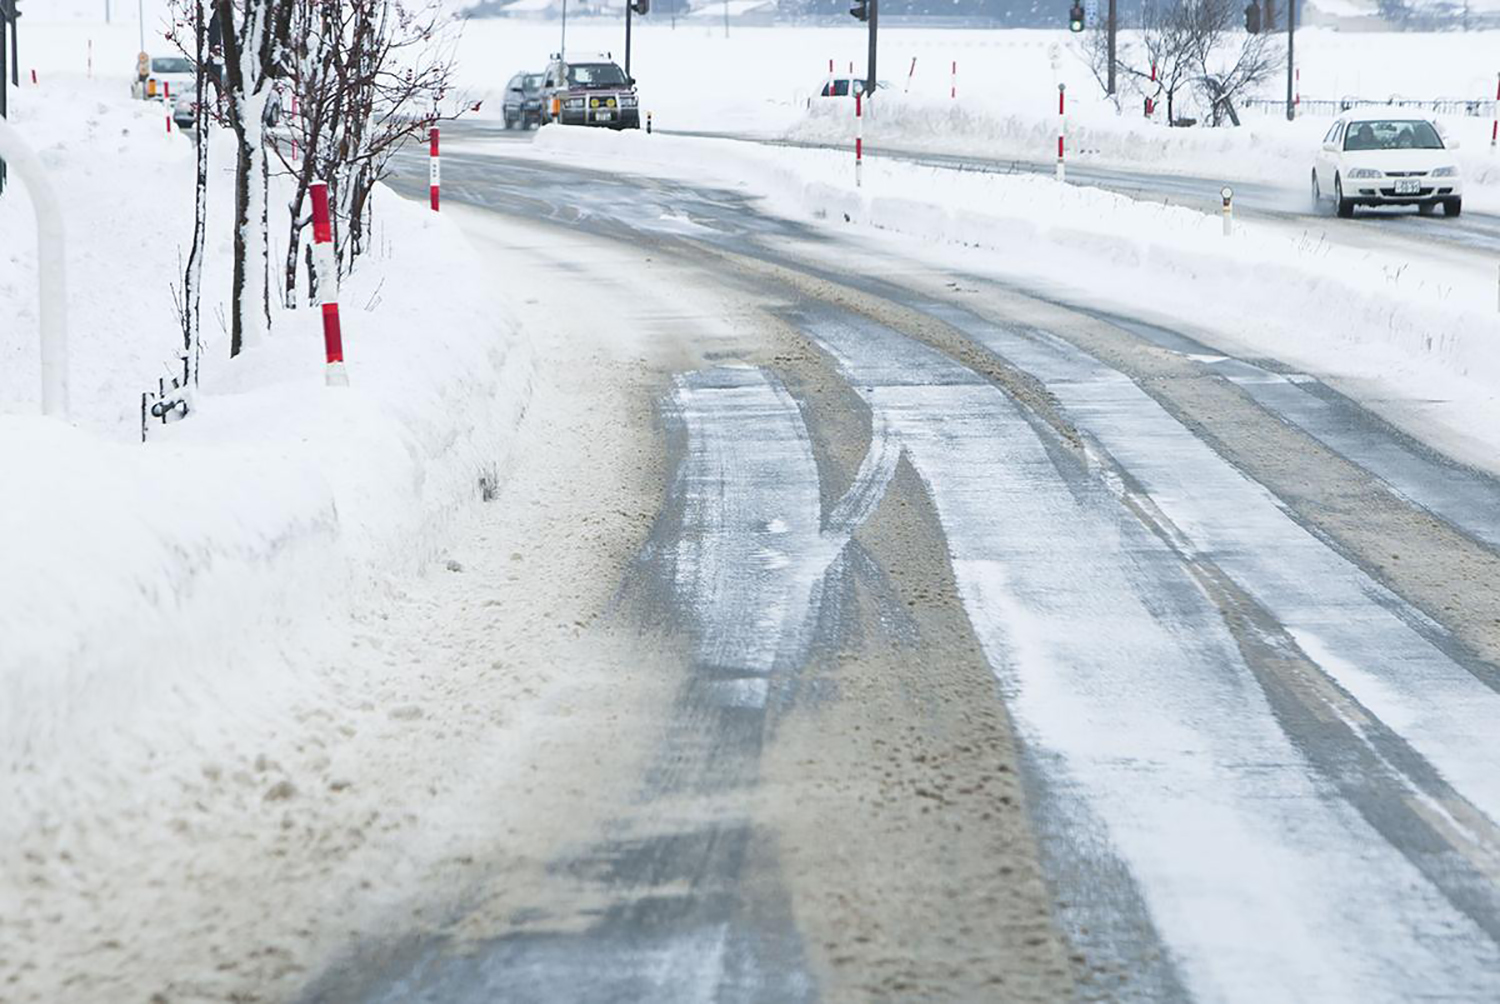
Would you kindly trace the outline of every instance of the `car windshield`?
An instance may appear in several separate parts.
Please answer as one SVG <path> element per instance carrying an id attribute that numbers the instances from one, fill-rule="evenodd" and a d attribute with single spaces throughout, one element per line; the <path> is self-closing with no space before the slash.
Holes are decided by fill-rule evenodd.
<path id="1" fill-rule="evenodd" d="M 530 74 L 525 76 L 523 86 L 525 90 L 529 92 L 538 90 L 543 86 L 543 74 Z"/>
<path id="2" fill-rule="evenodd" d="M 151 63 L 152 71 L 156 73 L 175 74 L 187 74 L 192 72 L 192 65 L 190 61 L 184 58 L 163 57 L 165 58 L 154 58 Z"/>
<path id="3" fill-rule="evenodd" d="M 573 64 L 568 67 L 568 85 L 586 88 L 626 86 L 626 78 L 622 70 L 614 63 L 593 63 L 591 64 Z"/>
<path id="4" fill-rule="evenodd" d="M 1443 141 L 1432 124 L 1422 120 L 1384 120 L 1351 123 L 1346 133 L 1344 149 L 1350 151 L 1394 150 L 1401 149 L 1443 149 Z"/>

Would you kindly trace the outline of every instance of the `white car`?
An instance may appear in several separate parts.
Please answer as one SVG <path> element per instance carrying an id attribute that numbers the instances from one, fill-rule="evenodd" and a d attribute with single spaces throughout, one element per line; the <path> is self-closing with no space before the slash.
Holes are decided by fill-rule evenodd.
<path id="1" fill-rule="evenodd" d="M 1406 110 L 1391 108 L 1370 108 L 1347 112 L 1338 118 L 1326 134 L 1312 170 L 1312 191 L 1315 208 L 1330 198 L 1339 217 L 1352 217 L 1356 206 L 1416 205 L 1424 215 L 1433 212 L 1440 204 L 1447 216 L 1458 216 L 1462 207 L 1462 175 L 1453 151 L 1457 144 L 1446 139 L 1435 121 Z"/>

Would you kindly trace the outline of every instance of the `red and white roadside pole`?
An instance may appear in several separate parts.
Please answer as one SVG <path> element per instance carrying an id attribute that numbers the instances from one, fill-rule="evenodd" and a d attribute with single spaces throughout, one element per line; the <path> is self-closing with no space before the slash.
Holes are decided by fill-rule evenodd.
<path id="1" fill-rule="evenodd" d="M 334 257 L 329 199 L 326 181 L 315 181 L 310 185 L 309 192 L 312 205 L 314 248 L 319 303 L 322 314 L 326 361 L 325 379 L 327 386 L 348 386 L 348 378 L 344 363 L 338 303 L 337 272 Z"/>
<path id="2" fill-rule="evenodd" d="M 950 100 L 956 100 L 957 63 L 955 59 L 951 64 L 950 91 Z"/>
<path id="3" fill-rule="evenodd" d="M 830 58 L 829 60 L 828 73 L 831 78 L 835 72 L 835 62 L 833 58 Z"/>
<path id="4" fill-rule="evenodd" d="M 166 131 L 169 136 L 172 132 L 172 125 L 173 121 L 172 110 L 172 105 L 170 91 L 170 83 L 164 80 L 162 83 L 163 89 L 163 97 L 166 108 Z"/>
<path id="5" fill-rule="evenodd" d="M 856 133 L 855 144 L 855 171 L 856 187 L 862 187 L 862 144 L 863 124 L 862 105 L 863 107 L 862 93 L 855 93 L 855 102 Z"/>
<path id="6" fill-rule="evenodd" d="M 911 84 L 914 74 L 917 62 L 917 57 L 913 56 L 912 59 L 907 82 L 903 93 L 909 94 Z"/>
<path id="7" fill-rule="evenodd" d="M 1492 129 L 1491 150 L 1492 154 L 1496 151 L 1497 141 L 1500 141 L 1500 80 L 1497 80 L 1497 91 L 1496 104 Z"/>
<path id="8" fill-rule="evenodd" d="M 1065 181 L 1065 165 L 1064 161 L 1066 121 L 1065 116 L 1065 84 L 1059 83 L 1058 88 L 1059 97 L 1058 104 L 1059 114 L 1057 149 L 1056 174 L 1056 180 L 1060 183 Z"/>
<path id="9" fill-rule="evenodd" d="M 1153 116 L 1155 109 L 1154 98 L 1148 94 L 1144 101 L 1144 111 L 1145 117 L 1150 118 Z M 1157 66 L 1153 60 L 1150 69 L 1150 81 L 1154 86 L 1157 81 Z"/>
<path id="10" fill-rule="evenodd" d="M 432 126 L 429 133 L 430 146 L 429 171 L 430 204 L 432 211 L 438 212 L 440 204 L 440 168 L 439 145 L 439 127 Z"/>
<path id="11" fill-rule="evenodd" d="M 87 73 L 88 79 L 93 80 L 92 68 L 93 64 L 93 51 L 92 40 L 90 39 L 87 44 Z"/>

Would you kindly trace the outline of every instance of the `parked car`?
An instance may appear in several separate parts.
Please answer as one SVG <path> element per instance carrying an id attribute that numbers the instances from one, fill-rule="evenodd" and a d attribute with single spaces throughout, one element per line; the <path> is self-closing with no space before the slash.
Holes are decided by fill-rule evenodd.
<path id="1" fill-rule="evenodd" d="M 1390 108 L 1364 108 L 1343 113 L 1327 132 L 1313 165 L 1311 183 L 1315 208 L 1330 200 L 1340 217 L 1352 217 L 1357 206 L 1416 205 L 1423 214 L 1432 213 L 1440 204 L 1447 216 L 1458 216 L 1462 208 L 1462 176 L 1453 151 L 1458 144 L 1445 138 L 1437 122 L 1407 110 Z"/>
<path id="2" fill-rule="evenodd" d="M 137 77 L 132 87 L 132 94 L 135 98 L 173 100 L 194 90 L 196 77 L 192 60 L 181 57 L 151 57 L 148 61 L 143 59 L 138 66 Z"/>
<path id="3" fill-rule="evenodd" d="M 503 105 L 505 129 L 539 127 L 542 120 L 543 84 L 545 73 L 522 72 L 513 76 L 507 84 Z"/>
<path id="4" fill-rule="evenodd" d="M 640 118 L 635 83 L 607 54 L 595 58 L 567 61 L 555 56 L 544 74 L 542 122 L 558 122 L 565 125 L 601 126 L 618 129 L 639 128 Z"/>
<path id="5" fill-rule="evenodd" d="M 807 100 L 809 108 L 816 102 L 820 102 L 826 99 L 846 99 L 865 93 L 865 78 L 848 76 L 833 76 L 826 78 Z M 896 94 L 891 83 L 880 79 L 876 84 L 876 90 Z"/>

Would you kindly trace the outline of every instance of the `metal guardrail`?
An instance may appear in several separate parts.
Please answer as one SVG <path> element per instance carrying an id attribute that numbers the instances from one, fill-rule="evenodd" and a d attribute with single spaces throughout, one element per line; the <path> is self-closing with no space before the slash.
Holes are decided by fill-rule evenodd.
<path id="1" fill-rule="evenodd" d="M 1459 98 L 1413 99 L 1394 95 L 1385 99 L 1362 98 L 1350 96 L 1338 99 L 1302 98 L 1297 105 L 1298 114 L 1332 117 L 1357 107 L 1395 107 L 1452 116 L 1490 118 L 1496 116 L 1497 104 L 1496 99 L 1463 99 Z M 1284 112 L 1287 103 L 1280 99 L 1248 99 L 1241 103 L 1245 109 L 1277 114 Z"/>

